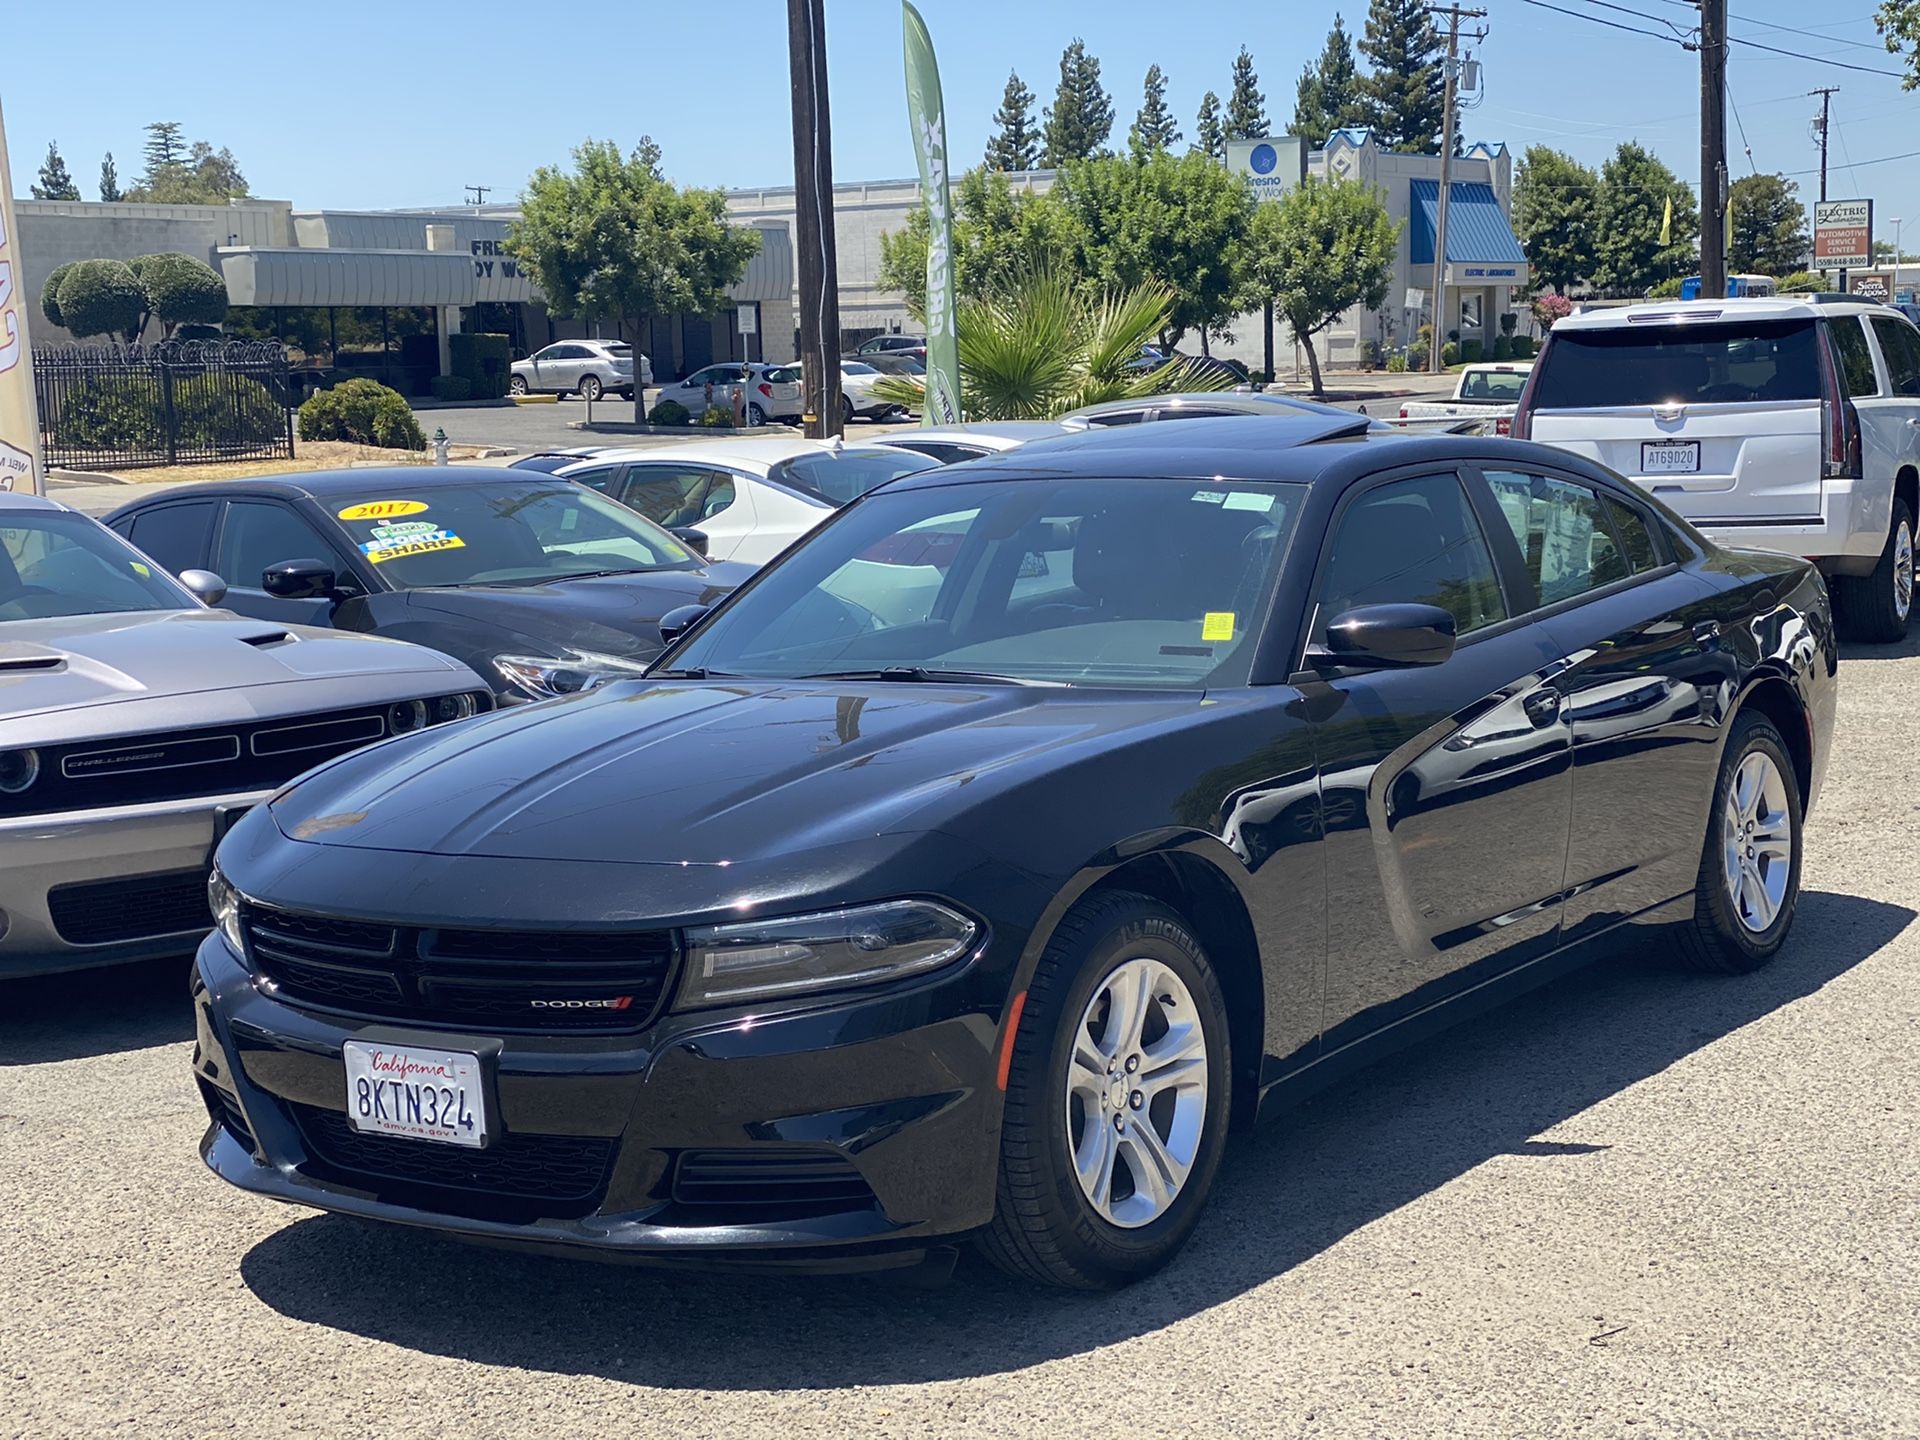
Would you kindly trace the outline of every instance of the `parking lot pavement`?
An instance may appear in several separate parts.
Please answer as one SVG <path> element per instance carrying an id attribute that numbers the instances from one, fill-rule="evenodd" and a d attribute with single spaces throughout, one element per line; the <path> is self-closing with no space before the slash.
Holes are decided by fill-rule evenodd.
<path id="1" fill-rule="evenodd" d="M 190 1030 L 179 965 L 0 986 L 0 1435 L 480 1436 L 605 1434 L 866 1435 L 1752 1436 L 1920 1436 L 1920 1235 L 1913 1218 L 1920 1187 L 1920 962 L 1911 757 L 1920 639 L 1845 660 L 1837 748 L 1809 835 L 1800 923 L 1776 963 L 1750 978 L 1703 977 L 1627 952 L 1343 1083 L 1235 1149 L 1195 1242 L 1167 1273 L 1115 1297 L 1036 1292 L 968 1264 L 948 1288 L 921 1292 L 874 1280 L 691 1277 L 511 1255 L 272 1205 L 225 1188 L 194 1155 L 206 1119 L 187 1077 Z"/>

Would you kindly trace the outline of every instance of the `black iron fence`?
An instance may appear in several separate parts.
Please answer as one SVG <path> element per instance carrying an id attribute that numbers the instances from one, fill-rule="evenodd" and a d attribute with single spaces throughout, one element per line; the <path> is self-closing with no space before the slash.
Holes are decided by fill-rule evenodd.
<path id="1" fill-rule="evenodd" d="M 148 346 L 84 346 L 34 351 L 34 378 L 46 463 L 51 467 L 97 470 L 263 458 L 293 458 L 292 391 L 285 347 L 275 342 L 174 341 Z"/>

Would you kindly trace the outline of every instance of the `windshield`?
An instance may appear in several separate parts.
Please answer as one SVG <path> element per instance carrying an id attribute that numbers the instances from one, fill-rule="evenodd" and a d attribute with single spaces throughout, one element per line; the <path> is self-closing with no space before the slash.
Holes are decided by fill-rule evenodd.
<path id="1" fill-rule="evenodd" d="M 114 534 L 85 516 L 57 511 L 0 511 L 0 622 L 106 613 L 192 609 L 197 603 L 155 565 Z"/>
<path id="2" fill-rule="evenodd" d="M 392 486 L 355 495 L 330 494 L 325 501 L 359 552 L 399 587 L 532 584 L 602 573 L 629 573 L 696 566 L 697 557 L 648 519 L 582 486 L 524 471 L 509 471 L 515 479 L 466 485 Z"/>
<path id="3" fill-rule="evenodd" d="M 939 462 L 927 456 L 890 447 L 807 453 L 780 462 L 769 469 L 769 479 L 836 506 L 844 505 L 893 478 L 937 467 Z"/>
<path id="4" fill-rule="evenodd" d="M 1816 328 L 1811 319 L 1748 320 L 1735 324 L 1634 324 L 1617 328 L 1555 330 L 1545 351 L 1534 396 L 1537 409 L 1620 407 L 1815 400 L 1821 397 Z"/>
<path id="5" fill-rule="evenodd" d="M 844 374 L 863 375 L 871 375 L 881 373 L 871 365 L 863 362 L 847 361 L 842 363 Z"/>
<path id="6" fill-rule="evenodd" d="M 1301 486 L 1230 481 L 1076 480 L 1001 481 L 899 490 L 870 497 L 812 536 L 732 601 L 670 662 L 670 669 L 773 678 L 925 670 L 1057 684 L 1191 688 L 1244 683 L 1303 493 Z"/>

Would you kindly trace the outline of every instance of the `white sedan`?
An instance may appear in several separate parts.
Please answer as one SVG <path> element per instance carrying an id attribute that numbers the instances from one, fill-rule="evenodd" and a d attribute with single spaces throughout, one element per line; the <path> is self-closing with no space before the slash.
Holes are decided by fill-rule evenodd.
<path id="1" fill-rule="evenodd" d="M 938 460 L 903 449 L 786 437 L 745 437 L 603 452 L 557 472 L 559 476 L 598 489 L 670 530 L 700 532 L 708 558 L 761 565 L 844 505 L 888 479 L 938 466 Z"/>

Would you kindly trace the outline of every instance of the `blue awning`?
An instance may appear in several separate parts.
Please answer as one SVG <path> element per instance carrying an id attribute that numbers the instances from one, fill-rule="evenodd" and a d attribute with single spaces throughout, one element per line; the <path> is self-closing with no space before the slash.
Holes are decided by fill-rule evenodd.
<path id="1" fill-rule="evenodd" d="M 1489 183 L 1454 181 L 1450 187 L 1446 257 L 1449 265 L 1523 265 L 1527 259 Z M 1413 209 L 1410 219 L 1410 259 L 1415 266 L 1432 266 L 1439 190 L 1437 181 L 1415 179 L 1409 182 Z"/>

